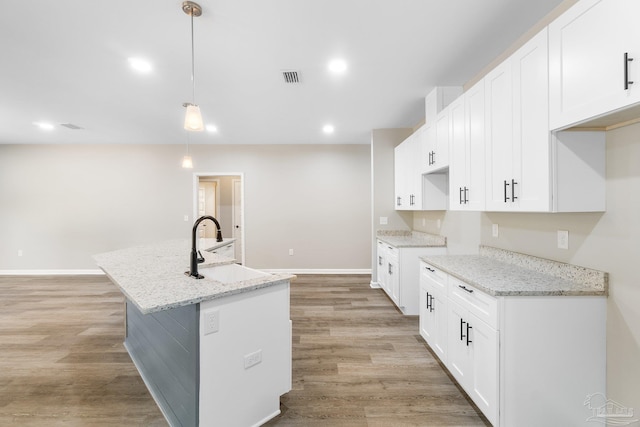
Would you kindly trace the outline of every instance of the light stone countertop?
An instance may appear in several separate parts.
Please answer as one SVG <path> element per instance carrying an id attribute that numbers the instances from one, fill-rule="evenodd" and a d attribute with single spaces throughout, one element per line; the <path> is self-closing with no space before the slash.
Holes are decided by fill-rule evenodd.
<path id="1" fill-rule="evenodd" d="M 190 241 L 185 239 L 168 241 L 156 244 L 135 247 L 94 255 L 98 265 L 120 289 L 126 297 L 131 301 L 145 314 L 243 293 L 270 286 L 295 278 L 292 274 L 268 274 L 262 277 L 238 282 L 224 284 L 210 278 L 196 279 L 187 276 L 183 273 L 189 270 Z M 202 254 L 205 259 L 204 263 L 197 265 L 200 271 L 209 267 L 233 264 L 235 260 L 208 252 L 201 247 Z"/>
<path id="2" fill-rule="evenodd" d="M 422 232 L 403 230 L 378 230 L 376 234 L 376 238 L 388 244 L 398 248 L 407 247 L 442 247 L 446 246 L 446 237 Z"/>
<path id="3" fill-rule="evenodd" d="M 479 255 L 459 255 L 425 256 L 420 259 L 435 267 L 493 296 L 608 296 L 608 274 L 604 272 L 518 253 L 485 246 L 481 246 Z"/>

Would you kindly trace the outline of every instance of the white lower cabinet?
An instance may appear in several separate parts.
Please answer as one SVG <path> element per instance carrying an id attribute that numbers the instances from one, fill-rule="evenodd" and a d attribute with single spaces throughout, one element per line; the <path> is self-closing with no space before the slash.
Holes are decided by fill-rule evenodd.
<path id="1" fill-rule="evenodd" d="M 475 304 L 478 296 L 486 297 L 470 286 L 451 282 L 449 286 L 448 317 L 449 332 L 448 337 L 448 369 L 491 423 L 496 425 L 498 414 L 498 372 L 499 346 L 498 331 L 481 319 L 476 313 L 480 304 Z M 462 292 L 469 292 L 469 298 L 455 300 L 452 291 L 458 291 L 457 286 L 464 286 Z M 484 313 L 497 319 L 497 305 L 493 305 L 493 312 Z"/>
<path id="2" fill-rule="evenodd" d="M 420 272 L 420 306 L 419 310 L 420 320 L 420 334 L 427 342 L 439 358 L 445 363 L 447 359 L 447 293 L 446 274 L 429 266 L 421 265 Z"/>
<path id="3" fill-rule="evenodd" d="M 378 240 L 377 245 L 378 264 L 377 269 L 378 283 L 404 315 L 419 315 L 419 265 L 421 256 L 442 255 L 446 254 L 446 247 L 397 247 Z"/>
<path id="4" fill-rule="evenodd" d="M 420 333 L 445 366 L 493 426 L 510 427 L 546 426 L 557 427 L 583 425 L 592 412 L 583 404 L 590 394 L 606 391 L 606 296 L 491 296 L 421 260 L 420 267 Z"/>

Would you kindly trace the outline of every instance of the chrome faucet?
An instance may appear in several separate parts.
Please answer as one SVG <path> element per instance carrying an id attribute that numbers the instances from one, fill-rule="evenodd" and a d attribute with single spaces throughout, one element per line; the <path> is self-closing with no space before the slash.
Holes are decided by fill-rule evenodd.
<path id="1" fill-rule="evenodd" d="M 221 242 L 223 241 L 220 224 L 213 216 L 202 216 L 196 220 L 193 226 L 192 231 L 192 244 L 190 256 L 190 270 L 184 274 L 192 277 L 196 279 L 203 279 L 205 276 L 198 274 L 198 263 L 204 262 L 204 258 L 201 253 L 197 250 L 196 245 L 196 234 L 199 224 L 203 221 L 208 219 L 213 221 L 215 223 L 217 231 L 216 234 L 216 241 Z"/>

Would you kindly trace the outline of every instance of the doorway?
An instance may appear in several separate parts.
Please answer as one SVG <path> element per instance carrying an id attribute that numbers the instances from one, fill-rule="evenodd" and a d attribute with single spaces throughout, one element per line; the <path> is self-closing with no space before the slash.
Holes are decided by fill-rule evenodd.
<path id="1" fill-rule="evenodd" d="M 194 173 L 194 219 L 204 215 L 210 215 L 216 218 L 220 224 L 224 239 L 234 238 L 234 249 L 236 262 L 244 264 L 244 209 L 244 178 L 242 173 Z M 204 221 L 198 231 L 198 237 L 215 238 L 215 227 L 211 223 Z"/>

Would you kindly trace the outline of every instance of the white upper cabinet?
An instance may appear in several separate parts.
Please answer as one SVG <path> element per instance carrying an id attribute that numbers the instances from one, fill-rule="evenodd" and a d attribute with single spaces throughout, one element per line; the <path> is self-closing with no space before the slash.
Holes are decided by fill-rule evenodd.
<path id="1" fill-rule="evenodd" d="M 446 210 L 447 206 L 448 183 L 446 174 L 423 175 L 424 161 L 425 156 L 423 153 L 428 140 L 432 135 L 431 126 L 424 125 L 394 149 L 395 204 L 395 210 L 408 210 L 412 211 L 423 210 Z"/>
<path id="2" fill-rule="evenodd" d="M 457 100 L 461 98 L 462 91 L 462 87 L 436 87 L 425 99 L 425 120 L 426 124 L 432 127 L 432 136 L 427 139 L 427 144 L 424 149 L 424 155 L 426 155 L 426 163 L 423 173 L 441 172 L 449 166 L 449 156 L 451 132 L 450 124 L 451 120 L 451 111 L 450 106 Z"/>
<path id="3" fill-rule="evenodd" d="M 449 159 L 450 121 L 450 108 L 446 107 L 437 117 L 435 126 L 436 130 L 435 135 L 437 136 L 431 142 L 428 153 L 428 166 L 427 173 L 444 169 L 449 166 Z"/>
<path id="4" fill-rule="evenodd" d="M 604 134 L 600 132 L 579 132 L 577 136 L 567 132 L 549 132 L 548 64 L 547 30 L 543 29 L 507 60 L 490 72 L 485 78 L 486 205 L 486 211 L 531 212 L 597 212 L 605 210 L 605 167 Z"/>
<path id="5" fill-rule="evenodd" d="M 578 136 L 565 132 L 549 132 L 548 66 L 547 29 L 544 29 L 509 58 L 485 77 L 485 96 L 486 192 L 486 211 L 533 212 L 573 212 L 605 210 L 605 165 L 604 136 L 602 132 L 580 132 Z"/>
<path id="6" fill-rule="evenodd" d="M 470 210 L 479 211 L 484 210 L 485 202 L 485 148 L 484 81 L 480 81 L 451 105 L 451 127 L 449 173 L 450 185 L 450 210 Z"/>
<path id="7" fill-rule="evenodd" d="M 581 0 L 549 25 L 550 91 L 550 129 L 565 128 L 624 108 L 640 102 L 640 26 L 637 22 L 640 15 L 640 0 Z"/>
<path id="8" fill-rule="evenodd" d="M 412 159 L 414 147 L 413 142 L 416 138 L 415 134 L 412 134 L 394 149 L 394 177 L 395 199 L 395 210 L 411 210 L 410 202 L 413 200 L 412 193 L 414 186 L 412 181 L 413 173 L 413 164 Z"/>

